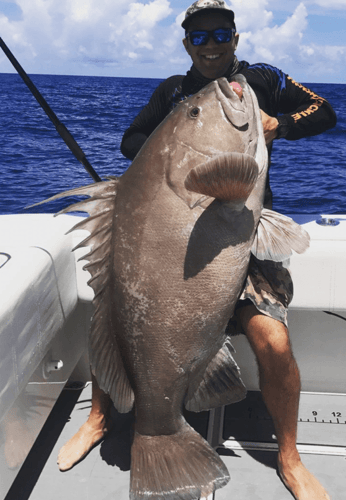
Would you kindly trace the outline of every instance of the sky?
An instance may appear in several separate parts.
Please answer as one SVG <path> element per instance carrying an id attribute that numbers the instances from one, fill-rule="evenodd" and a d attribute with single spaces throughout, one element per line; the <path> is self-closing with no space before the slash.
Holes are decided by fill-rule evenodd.
<path id="1" fill-rule="evenodd" d="M 0 35 L 28 74 L 94 75 L 99 76 L 125 77 L 165 78 L 174 74 L 185 74 L 192 64 L 182 45 L 183 31 L 180 25 L 184 17 L 184 12 L 193 0 L 150 0 L 146 1 L 118 0 L 0 0 Z M 299 82 L 346 83 L 346 0 L 228 0 L 226 4 L 234 10 L 236 23 L 240 38 L 237 53 L 238 58 L 252 63 L 265 62 L 278 67 Z M 0 48 L 0 73 L 16 72 Z"/>

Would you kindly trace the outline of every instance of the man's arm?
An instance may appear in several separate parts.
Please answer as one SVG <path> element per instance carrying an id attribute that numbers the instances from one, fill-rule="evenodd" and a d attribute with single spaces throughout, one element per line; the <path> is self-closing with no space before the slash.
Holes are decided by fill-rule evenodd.
<path id="1" fill-rule="evenodd" d="M 277 117 L 276 138 L 284 138 L 288 140 L 296 140 L 305 137 L 316 135 L 336 126 L 336 116 L 334 111 L 328 101 L 314 92 L 285 75 L 286 83 L 280 94 L 278 110 L 279 116 Z"/>
<path id="2" fill-rule="evenodd" d="M 136 117 L 130 126 L 125 132 L 121 144 L 121 151 L 123 155 L 129 159 L 133 160 L 149 136 L 164 119 L 171 110 L 172 98 L 178 87 L 181 83 L 183 77 L 179 75 L 169 78 L 160 84 L 151 97 L 149 102 Z"/>
<path id="3" fill-rule="evenodd" d="M 258 63 L 248 67 L 243 73 L 254 90 L 259 101 L 260 107 L 263 111 L 262 120 L 267 144 L 274 139 L 285 138 L 290 141 L 319 134 L 335 126 L 336 122 L 336 116 L 328 101 L 294 80 L 277 68 L 264 63 Z"/>

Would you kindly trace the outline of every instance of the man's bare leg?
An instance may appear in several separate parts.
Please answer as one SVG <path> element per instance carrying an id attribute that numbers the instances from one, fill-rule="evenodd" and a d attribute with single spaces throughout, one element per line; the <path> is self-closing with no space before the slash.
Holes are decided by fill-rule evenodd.
<path id="1" fill-rule="evenodd" d="M 111 425 L 110 412 L 110 397 L 103 392 L 99 387 L 95 378 L 92 374 L 92 408 L 88 419 L 79 430 L 60 450 L 57 462 L 61 471 L 66 471 L 70 469 L 84 458 L 91 450 L 95 446 L 102 440 L 110 429 Z"/>
<path id="2" fill-rule="evenodd" d="M 245 332 L 257 359 L 259 370 L 261 392 L 265 403 L 274 423 L 279 448 L 278 459 L 278 466 L 280 475 L 285 485 L 297 500 L 325 500 L 330 498 L 321 484 L 305 467 L 302 463 L 296 445 L 298 412 L 300 392 L 300 377 L 298 368 L 291 349 L 288 333 L 286 327 L 278 321 L 259 313 L 255 306 L 249 305 L 238 310 L 238 314 Z"/>

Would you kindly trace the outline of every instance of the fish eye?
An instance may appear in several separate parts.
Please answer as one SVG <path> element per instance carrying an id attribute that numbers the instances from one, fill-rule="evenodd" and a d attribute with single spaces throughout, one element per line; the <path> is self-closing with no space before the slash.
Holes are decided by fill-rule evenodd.
<path id="1" fill-rule="evenodd" d="M 190 110 L 190 115 L 192 118 L 196 118 L 199 114 L 200 110 L 198 107 L 195 107 Z"/>

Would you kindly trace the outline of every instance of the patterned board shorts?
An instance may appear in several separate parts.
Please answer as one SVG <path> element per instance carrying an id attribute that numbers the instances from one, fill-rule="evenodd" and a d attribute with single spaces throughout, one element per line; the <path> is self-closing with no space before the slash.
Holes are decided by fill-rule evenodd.
<path id="1" fill-rule="evenodd" d="M 248 273 L 243 291 L 236 306 L 235 312 L 228 325 L 226 330 L 228 334 L 233 335 L 243 332 L 239 321 L 237 317 L 237 310 L 247 304 L 253 303 L 259 312 L 281 322 L 287 327 L 287 308 L 293 297 L 293 285 L 291 275 L 287 267 L 289 261 L 283 263 L 279 263 L 267 260 L 261 261 L 251 255 Z"/>

